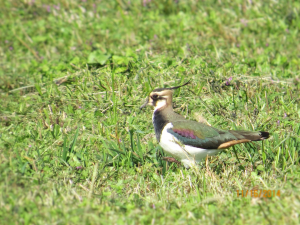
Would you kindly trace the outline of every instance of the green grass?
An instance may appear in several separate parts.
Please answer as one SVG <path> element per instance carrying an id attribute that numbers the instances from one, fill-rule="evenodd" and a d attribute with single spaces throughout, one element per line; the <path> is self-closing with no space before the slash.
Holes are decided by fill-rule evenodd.
<path id="1" fill-rule="evenodd" d="M 0 174 L 0 222 L 7 224 L 256 224 L 299 224 L 300 196 L 299 192 L 300 184 L 299 154 L 300 146 L 299 69 L 300 61 L 299 54 L 300 4 L 296 1 L 173 1 L 167 0 L 133 1 L 73 1 L 69 0 L 49 1 L 16 1 L 9 0 L 0 2 Z M 149 92 L 154 88 L 178 85 L 191 79 L 193 83 L 176 91 L 174 96 L 175 110 L 189 119 L 198 120 L 200 115 L 216 128 L 231 129 L 263 130 L 271 132 L 271 138 L 262 142 L 241 145 L 228 149 L 191 170 L 161 161 L 162 151 L 156 141 L 151 121 L 151 109 L 139 110 Z M 280 197 L 264 198 L 237 197 L 237 190 L 248 190 L 253 189 L 280 190 Z"/>

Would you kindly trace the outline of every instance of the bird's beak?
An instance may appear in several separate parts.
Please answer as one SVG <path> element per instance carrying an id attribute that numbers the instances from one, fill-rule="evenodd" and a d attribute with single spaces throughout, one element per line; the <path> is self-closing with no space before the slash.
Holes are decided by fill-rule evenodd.
<path id="1" fill-rule="evenodd" d="M 141 109 L 147 106 L 147 105 L 149 101 L 149 97 L 147 97 L 145 103 L 139 108 Z"/>

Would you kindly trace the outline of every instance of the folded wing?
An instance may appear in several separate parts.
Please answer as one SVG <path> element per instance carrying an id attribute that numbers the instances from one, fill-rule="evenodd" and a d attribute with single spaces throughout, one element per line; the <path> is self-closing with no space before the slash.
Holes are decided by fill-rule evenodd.
<path id="1" fill-rule="evenodd" d="M 269 132 L 251 131 L 226 131 L 217 129 L 207 125 L 203 123 L 199 123 L 195 121 L 183 120 L 181 121 L 177 121 L 172 123 L 174 128 L 169 128 L 167 131 L 176 137 L 182 144 L 200 148 L 209 149 L 224 149 L 236 144 L 248 142 L 253 141 L 258 141 L 269 138 Z"/>

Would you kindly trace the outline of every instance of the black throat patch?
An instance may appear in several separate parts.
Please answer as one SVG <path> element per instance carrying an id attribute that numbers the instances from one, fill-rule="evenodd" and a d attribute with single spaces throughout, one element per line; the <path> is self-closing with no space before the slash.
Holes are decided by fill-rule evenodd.
<path id="1" fill-rule="evenodd" d="M 169 121 L 163 116 L 162 112 L 163 111 L 158 109 L 158 110 L 155 111 L 153 115 L 153 123 L 155 131 L 156 137 L 158 142 L 160 142 L 160 139 L 162 131 L 165 126 Z"/>

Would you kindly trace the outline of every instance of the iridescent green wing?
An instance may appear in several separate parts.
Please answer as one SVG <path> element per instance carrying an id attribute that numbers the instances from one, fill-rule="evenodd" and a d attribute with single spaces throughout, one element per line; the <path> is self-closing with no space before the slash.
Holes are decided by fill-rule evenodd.
<path id="1" fill-rule="evenodd" d="M 172 122 L 173 128 L 168 129 L 167 131 L 176 137 L 182 144 L 200 148 L 209 149 L 218 149 L 221 144 L 238 139 L 234 135 L 227 131 L 219 130 L 205 124 L 194 121 L 184 120 Z"/>

